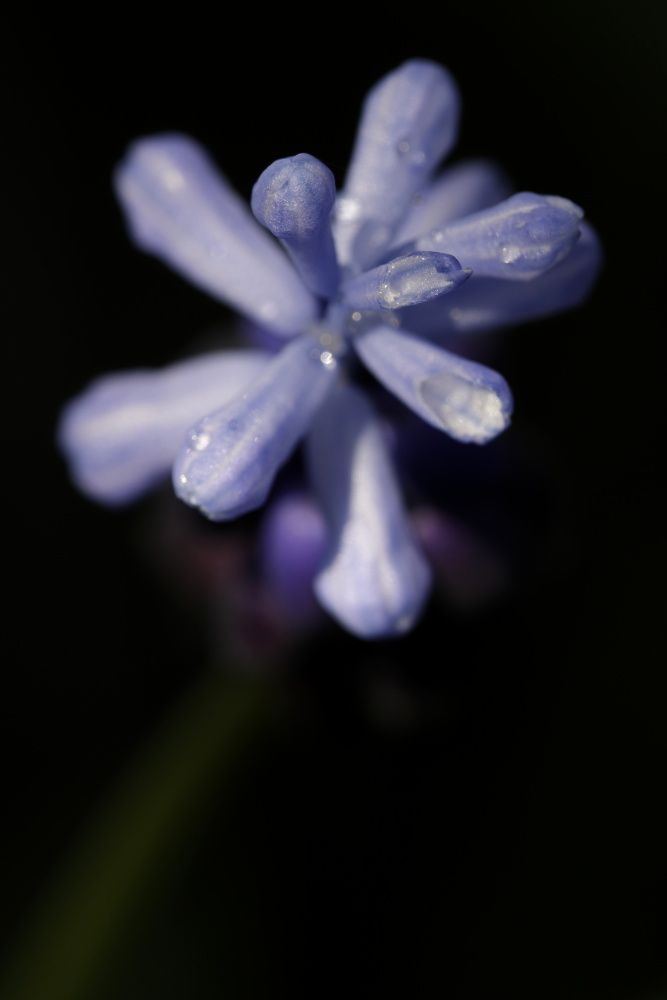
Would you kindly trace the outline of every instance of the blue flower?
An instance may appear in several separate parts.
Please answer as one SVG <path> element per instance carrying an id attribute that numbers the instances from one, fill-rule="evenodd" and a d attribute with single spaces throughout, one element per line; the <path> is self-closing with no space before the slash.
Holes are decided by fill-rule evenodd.
<path id="1" fill-rule="evenodd" d="M 434 176 L 435 168 L 455 144 L 460 97 L 447 71 L 426 60 L 411 60 L 381 80 L 367 96 L 344 189 L 338 196 L 330 169 L 308 153 L 278 160 L 261 175 L 251 194 L 254 217 L 196 143 L 182 135 L 164 135 L 136 141 L 115 175 L 116 188 L 135 242 L 269 332 L 283 345 L 279 351 L 225 351 L 194 358 L 159 372 L 133 372 L 103 378 L 67 407 L 60 426 L 60 443 L 70 461 L 74 480 L 89 496 L 109 504 L 129 503 L 171 470 L 177 496 L 215 521 L 235 518 L 264 504 L 281 467 L 303 439 L 311 485 L 327 524 L 328 546 L 314 585 L 320 603 L 350 632 L 368 638 L 401 634 L 413 626 L 428 596 L 431 572 L 413 536 L 381 423 L 366 393 L 354 382 L 359 360 L 393 394 L 428 422 L 461 442 L 488 443 L 509 425 L 513 399 L 502 375 L 441 347 L 444 338 L 533 319 L 580 303 L 591 287 L 599 266 L 599 245 L 581 210 L 567 199 L 523 192 L 510 197 L 505 176 L 489 162 L 468 162 Z"/>

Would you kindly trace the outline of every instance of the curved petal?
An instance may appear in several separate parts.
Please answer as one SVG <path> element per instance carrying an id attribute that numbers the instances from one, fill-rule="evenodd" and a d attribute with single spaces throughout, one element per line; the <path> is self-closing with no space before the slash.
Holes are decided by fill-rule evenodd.
<path id="1" fill-rule="evenodd" d="M 301 491 L 295 491 L 273 499 L 264 509 L 259 538 L 258 551 L 262 577 L 266 580 L 284 612 L 295 623 L 304 625 L 321 615 L 313 590 L 313 581 L 322 558 L 326 542 L 326 528 L 322 514 L 312 497 Z"/>
<path id="2" fill-rule="evenodd" d="M 417 239 L 408 249 L 437 251 L 451 253 L 478 276 L 526 281 L 534 279 L 560 262 L 570 253 L 580 234 L 580 224 L 583 214 L 581 209 L 566 199 L 555 196 L 542 196 L 527 192 L 521 192 L 499 204 L 468 216 Z"/>
<path id="3" fill-rule="evenodd" d="M 358 335 L 352 343 L 366 365 L 385 386 L 426 421 L 460 441 L 481 444 L 493 439 L 508 426 L 513 406 L 512 396 L 505 380 L 496 372 L 482 365 L 457 356 L 419 338 L 387 326 L 377 325 Z"/>
<path id="4" fill-rule="evenodd" d="M 329 527 L 329 542 L 324 564 L 315 581 L 315 591 L 322 605 L 350 632 L 364 638 L 379 638 L 400 635 L 412 627 L 421 613 L 429 592 L 431 577 L 428 566 L 415 542 L 400 495 L 394 470 L 388 454 L 381 427 L 365 397 L 351 386 L 344 386 L 330 396 L 315 422 L 307 442 L 310 474 Z"/>
<path id="5" fill-rule="evenodd" d="M 452 255 L 423 251 L 396 258 L 347 281 L 342 288 L 342 304 L 352 309 L 369 310 L 392 310 L 411 305 L 422 304 L 454 290 L 470 277 L 471 270 L 463 271 L 458 261 Z"/>
<path id="6" fill-rule="evenodd" d="M 279 469 L 292 452 L 335 382 L 338 364 L 330 350 L 325 350 L 318 336 L 307 334 L 293 340 L 274 358 L 261 375 L 225 406 L 208 415 L 190 428 L 175 462 L 172 476 L 176 494 L 188 504 L 197 508 L 212 520 L 229 520 L 260 506 L 266 498 Z"/>
<path id="7" fill-rule="evenodd" d="M 492 161 L 478 160 L 469 160 L 451 167 L 413 197 L 410 210 L 397 231 L 392 242 L 397 246 L 425 235 L 432 229 L 439 229 L 461 218 L 497 204 L 510 196 L 513 190 L 510 180 L 502 169 Z"/>
<path id="8" fill-rule="evenodd" d="M 587 222 L 582 222 L 580 238 L 569 255 L 557 266 L 530 282 L 518 282 L 489 278 L 479 278 L 475 275 L 454 294 L 417 307 L 404 309 L 401 313 L 401 323 L 412 332 L 440 337 L 485 331 L 542 318 L 577 306 L 583 302 L 590 292 L 598 276 L 602 261 L 602 252 L 597 234 Z"/>
<path id="9" fill-rule="evenodd" d="M 334 225 L 334 235 L 340 263 L 363 270 L 376 264 L 410 205 L 410 200 L 454 143 L 457 131 L 460 99 L 455 82 L 445 69 L 427 60 L 416 59 L 407 62 L 378 82 L 366 97 L 344 188 L 338 200 Z"/>
<path id="10" fill-rule="evenodd" d="M 282 335 L 293 335 L 316 317 L 318 307 L 281 249 L 258 224 L 245 204 L 217 170 L 202 148 L 185 135 L 160 135 L 135 141 L 117 169 L 114 178 L 117 195 L 124 209 L 131 234 L 140 248 L 154 254 L 199 287 L 237 309 L 255 321 Z"/>
<path id="11" fill-rule="evenodd" d="M 281 240 L 307 287 L 316 295 L 329 298 L 337 292 L 340 276 L 332 235 L 330 218 L 336 195 L 335 182 L 331 170 L 314 157 L 303 153 L 293 157 L 277 160 L 264 171 L 253 188 L 251 203 L 256 218 L 277 237 Z"/>
<path id="12" fill-rule="evenodd" d="M 84 494 L 102 503 L 120 505 L 132 502 L 167 475 L 187 429 L 198 417 L 230 399 L 269 364 L 271 355 L 258 351 L 221 351 L 196 357 L 159 371 L 141 370 L 111 374 L 97 380 L 83 393 L 68 404 L 61 417 L 58 432 L 59 446 L 68 459 L 72 479 Z"/>

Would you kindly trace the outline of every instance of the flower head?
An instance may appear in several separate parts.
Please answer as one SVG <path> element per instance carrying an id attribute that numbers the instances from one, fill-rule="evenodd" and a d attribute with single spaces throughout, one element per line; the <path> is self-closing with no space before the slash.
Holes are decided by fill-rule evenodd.
<path id="1" fill-rule="evenodd" d="M 195 142 L 182 135 L 162 135 L 136 141 L 116 172 L 116 188 L 135 242 L 273 335 L 277 350 L 225 351 L 197 357 L 159 372 L 142 371 L 105 377 L 66 408 L 59 438 L 80 489 L 101 502 L 118 505 L 136 498 L 171 469 L 176 495 L 215 521 L 233 519 L 264 504 L 281 467 L 303 440 L 311 486 L 327 527 L 326 551 L 314 585 L 321 604 L 352 633 L 370 638 L 408 631 L 419 616 L 429 592 L 430 570 L 410 524 L 383 428 L 367 393 L 354 381 L 359 362 L 388 390 L 426 421 L 461 442 L 488 443 L 508 426 L 512 410 L 511 392 L 501 374 L 443 348 L 447 335 L 490 329 L 542 316 L 577 304 L 588 293 L 600 265 L 597 240 L 579 208 L 567 199 L 524 192 L 510 196 L 504 174 L 486 162 L 470 162 L 433 174 L 456 139 L 459 104 L 457 86 L 445 70 L 426 60 L 410 60 L 380 81 L 367 96 L 347 177 L 338 197 L 330 169 L 305 152 L 271 163 L 254 186 L 251 213 Z"/>

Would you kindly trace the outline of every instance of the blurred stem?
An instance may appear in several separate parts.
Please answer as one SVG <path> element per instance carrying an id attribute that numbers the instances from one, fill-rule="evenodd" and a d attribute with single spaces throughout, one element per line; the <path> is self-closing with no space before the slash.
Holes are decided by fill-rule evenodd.
<path id="1" fill-rule="evenodd" d="M 271 703 L 269 683 L 255 677 L 231 677 L 209 672 L 180 701 L 99 808 L 36 907 L 15 948 L 11 967 L 0 979 L 0 995 L 6 1000 L 83 1000 L 94 995 L 93 988 L 104 980 L 151 896 L 167 878 L 173 864 L 214 796 L 217 803 L 226 793 L 244 757 L 267 720 Z"/>

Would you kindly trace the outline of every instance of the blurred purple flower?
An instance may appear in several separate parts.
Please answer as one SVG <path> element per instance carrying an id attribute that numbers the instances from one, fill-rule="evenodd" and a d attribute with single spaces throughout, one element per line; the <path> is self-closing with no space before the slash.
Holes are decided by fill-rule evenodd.
<path id="1" fill-rule="evenodd" d="M 431 573 L 405 509 L 383 427 L 367 395 L 353 380 L 358 359 L 394 395 L 429 423 L 460 442 L 487 443 L 507 427 L 512 409 L 511 393 L 501 374 L 443 349 L 438 339 L 530 320 L 578 304 L 589 291 L 599 268 L 598 240 L 577 206 L 561 197 L 510 193 L 504 175 L 489 162 L 467 162 L 434 177 L 434 170 L 456 141 L 459 105 L 457 87 L 445 69 L 425 60 L 412 60 L 382 79 L 367 96 L 345 185 L 338 197 L 329 168 L 307 153 L 276 161 L 260 177 L 251 194 L 254 218 L 198 145 L 184 135 L 164 135 L 136 141 L 116 173 L 116 188 L 135 242 L 272 334 L 280 350 L 223 351 L 181 362 L 161 372 L 138 371 L 101 378 L 65 409 L 58 436 L 77 484 L 87 495 L 110 505 L 131 502 L 171 470 L 176 495 L 214 521 L 235 518 L 264 504 L 279 470 L 302 440 L 317 507 L 301 538 L 307 557 L 298 558 L 297 595 L 305 563 L 322 549 L 318 524 L 325 524 L 324 552 L 313 584 L 320 603 L 349 631 L 366 639 L 401 634 L 414 626 L 429 593 Z M 288 536 L 299 549 L 296 506 L 278 509 L 266 533 L 267 565 L 290 600 Z"/>

